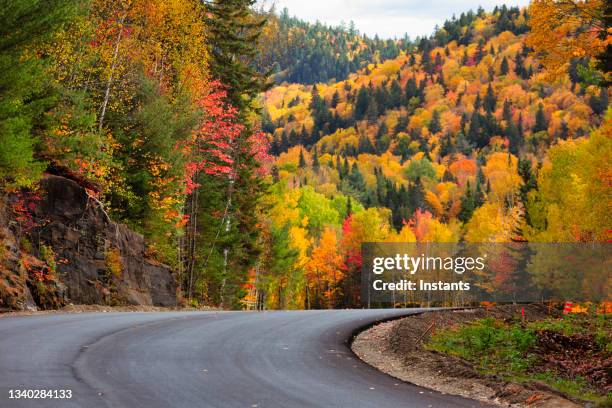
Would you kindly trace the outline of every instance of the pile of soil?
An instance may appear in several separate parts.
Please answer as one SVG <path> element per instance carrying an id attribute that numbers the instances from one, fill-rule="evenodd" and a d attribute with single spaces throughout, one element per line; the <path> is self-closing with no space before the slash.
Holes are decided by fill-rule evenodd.
<path id="1" fill-rule="evenodd" d="M 459 395 L 496 405 L 508 407 L 553 407 L 558 408 L 581 407 L 580 403 L 553 390 L 545 384 L 537 382 L 522 384 L 505 381 L 498 377 L 480 374 L 467 362 L 459 358 L 425 349 L 424 345 L 436 330 L 466 323 L 478 319 L 490 317 L 509 322 L 520 320 L 524 309 L 525 321 L 540 320 L 550 316 L 556 316 L 558 312 L 543 305 L 504 305 L 487 308 L 452 310 L 444 310 L 429 312 L 379 324 L 359 334 L 352 343 L 352 349 L 361 359 L 388 374 L 405 381 L 446 393 Z"/>

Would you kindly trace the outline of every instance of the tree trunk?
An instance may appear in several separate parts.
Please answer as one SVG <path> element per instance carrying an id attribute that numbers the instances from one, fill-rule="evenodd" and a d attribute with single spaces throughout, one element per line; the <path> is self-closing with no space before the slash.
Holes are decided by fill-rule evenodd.
<path id="1" fill-rule="evenodd" d="M 99 132 L 101 132 L 103 127 L 103 123 L 108 104 L 109 99 L 110 95 L 110 90 L 114 77 L 114 72 L 116 68 L 117 64 L 119 51 L 119 47 L 121 39 L 123 32 L 123 24 L 125 20 L 125 14 L 120 21 L 120 27 L 119 31 L 115 45 L 111 67 L 108 80 L 106 86 L 104 100 L 101 109 L 98 128 Z"/>

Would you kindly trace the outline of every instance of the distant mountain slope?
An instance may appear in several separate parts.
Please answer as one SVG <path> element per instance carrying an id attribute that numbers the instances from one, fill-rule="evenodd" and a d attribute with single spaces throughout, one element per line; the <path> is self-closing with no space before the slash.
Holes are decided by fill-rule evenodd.
<path id="1" fill-rule="evenodd" d="M 276 159 L 271 169 L 272 185 L 264 201 L 262 261 L 251 274 L 248 301 L 271 308 L 361 307 L 360 288 L 362 266 L 361 245 L 365 242 L 462 242 L 481 243 L 522 241 L 543 242 L 588 242 L 609 240 L 612 222 L 609 210 L 610 177 L 609 158 L 612 154 L 612 124 L 608 89 L 582 83 L 584 59 L 569 61 L 569 75 L 560 76 L 554 84 L 526 44 L 529 30 L 527 10 L 499 7 L 490 12 L 468 12 L 448 21 L 430 37 L 419 40 L 393 59 L 371 62 L 345 80 L 312 85 L 290 83 L 275 87 L 262 96 L 262 128 L 267 134 Z M 562 266 L 551 259 L 542 260 L 528 278 L 515 267 L 520 261 L 509 252 L 496 255 L 495 289 L 524 287 L 532 278 L 549 286 Z"/>
<path id="2" fill-rule="evenodd" d="M 320 82 L 327 82 L 332 79 L 343 80 L 370 62 L 395 58 L 411 44 L 407 36 L 397 40 L 382 40 L 377 37 L 371 38 L 358 32 L 352 22 L 347 26 L 331 27 L 318 22 L 314 24 L 290 16 L 286 7 L 278 16 L 273 12 L 268 15 L 268 22 L 261 43 L 261 55 L 256 63 L 262 71 L 271 69 L 276 83 L 287 82 L 309 84 Z"/>
<path id="3" fill-rule="evenodd" d="M 393 226 L 398 230 L 419 211 L 425 211 L 452 227 L 454 237 L 462 235 L 455 223 L 469 223 L 477 209 L 484 205 L 514 208 L 516 213 L 503 213 L 508 227 L 498 232 L 507 238 L 521 235 L 526 223 L 532 222 L 525 209 L 530 191 L 534 191 L 538 169 L 547 161 L 547 150 L 560 140 L 575 139 L 588 134 L 591 127 L 599 125 L 608 102 L 607 90 L 579 84 L 576 75 L 554 86 L 542 80 L 538 63 L 523 42 L 528 28 L 526 11 L 503 6 L 488 14 L 483 11 L 465 13 L 447 22 L 432 37 L 423 39 L 396 58 L 380 63 L 371 63 L 344 81 L 313 86 L 295 84 L 275 87 L 264 96 L 263 128 L 270 136 L 273 154 L 280 155 L 277 164 L 280 176 L 295 186 L 307 184 L 331 196 L 336 192 L 352 197 L 366 207 L 385 207 L 391 209 Z"/>

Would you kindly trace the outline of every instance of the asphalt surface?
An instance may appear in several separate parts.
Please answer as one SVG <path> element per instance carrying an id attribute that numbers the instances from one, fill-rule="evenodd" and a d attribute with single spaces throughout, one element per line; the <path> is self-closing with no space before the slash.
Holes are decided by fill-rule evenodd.
<path id="1" fill-rule="evenodd" d="M 15 317 L 0 317 L 0 407 L 79 407 L 123 407 L 127 408 L 210 407 L 230 408 L 303 407 L 473 407 L 482 405 L 474 401 L 441 394 L 401 382 L 367 365 L 353 355 L 347 343 L 353 331 L 373 321 L 411 312 L 404 310 L 336 310 L 331 311 L 253 312 L 193 312 L 62 314 Z M 10 389 L 35 389 L 72 390 L 72 399 L 9 399 Z"/>

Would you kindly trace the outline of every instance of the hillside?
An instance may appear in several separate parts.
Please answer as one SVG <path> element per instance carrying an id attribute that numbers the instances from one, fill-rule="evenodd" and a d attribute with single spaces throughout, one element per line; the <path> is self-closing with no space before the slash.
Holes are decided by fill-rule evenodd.
<path id="1" fill-rule="evenodd" d="M 369 241 L 438 242 L 506 242 L 513 241 L 570 242 L 608 239 L 610 218 L 606 203 L 593 204 L 606 189 L 604 180 L 611 151 L 609 117 L 604 119 L 609 90 L 582 81 L 573 62 L 568 76 L 552 84 L 525 40 L 529 31 L 527 11 L 503 6 L 490 12 L 466 13 L 446 23 L 437 32 L 389 61 L 370 64 L 344 81 L 311 86 L 285 83 L 264 94 L 263 128 L 271 142 L 271 150 L 277 157 L 273 171 L 274 182 L 269 197 L 272 207 L 269 213 L 272 252 L 286 246 L 295 252 L 283 251 L 282 265 L 275 262 L 264 279 L 269 307 L 314 305 L 356 305 L 360 243 Z M 288 267 L 290 273 L 273 272 Z"/>
<path id="2" fill-rule="evenodd" d="M 259 44 L 260 54 L 255 61 L 261 72 L 270 71 L 275 82 L 279 83 L 284 82 L 310 84 L 332 80 L 343 80 L 369 63 L 376 61 L 380 62 L 397 57 L 401 51 L 407 49 L 411 44 L 409 38 L 405 36 L 398 40 L 383 40 L 377 37 L 372 38 L 360 33 L 352 22 L 347 26 L 332 27 L 319 22 L 312 24 L 289 15 L 289 11 L 285 7 L 279 15 L 272 11 L 265 14 L 268 20 Z"/>

